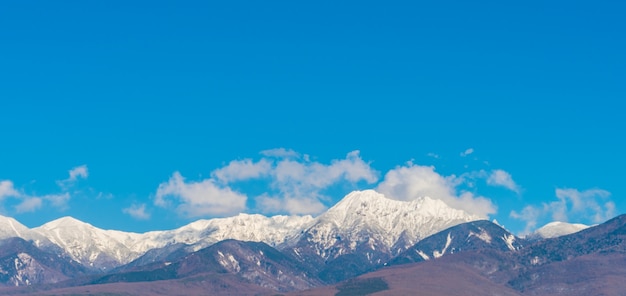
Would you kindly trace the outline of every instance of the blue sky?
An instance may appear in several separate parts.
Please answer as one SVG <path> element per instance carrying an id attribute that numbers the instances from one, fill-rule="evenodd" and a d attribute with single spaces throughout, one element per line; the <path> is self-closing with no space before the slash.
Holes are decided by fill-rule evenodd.
<path id="1" fill-rule="evenodd" d="M 0 3 L 0 203 L 3 216 L 11 216 L 31 227 L 68 214 L 102 228 L 140 231 L 175 228 L 197 219 L 231 215 L 240 212 L 272 214 L 320 212 L 354 189 L 376 188 L 397 199 L 410 199 L 421 194 L 435 195 L 451 204 L 495 219 L 516 233 L 527 231 L 555 219 L 592 224 L 626 211 L 623 132 L 626 127 L 621 100 L 626 96 L 626 24 L 622 2 L 534 1 L 520 3 L 448 1 L 433 3 L 414 2 L 231 1 L 227 3 L 140 1 L 7 1 Z"/>

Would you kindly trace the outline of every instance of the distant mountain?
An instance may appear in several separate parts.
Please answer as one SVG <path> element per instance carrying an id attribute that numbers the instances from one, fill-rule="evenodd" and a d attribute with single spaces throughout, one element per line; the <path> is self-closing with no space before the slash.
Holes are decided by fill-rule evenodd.
<path id="1" fill-rule="evenodd" d="M 63 217 L 33 229 L 33 231 L 43 236 L 64 250 L 71 258 L 89 268 L 97 270 L 109 270 L 139 256 L 139 252 L 131 249 L 130 245 L 141 237 L 141 234 L 110 230 L 103 230 L 86 223 L 70 217 Z"/>
<path id="2" fill-rule="evenodd" d="M 387 265 L 393 265 L 424 261 L 438 258 L 444 255 L 470 251 L 483 250 L 494 250 L 504 252 L 516 251 L 521 249 L 524 245 L 523 240 L 515 236 L 500 226 L 489 221 L 485 220 L 479 220 L 458 225 L 444 230 L 422 240 L 417 243 L 391 260 Z"/>
<path id="3" fill-rule="evenodd" d="M 530 236 L 531 238 L 540 239 L 550 238 L 557 237 L 574 233 L 589 228 L 590 226 L 583 224 L 575 224 L 564 222 L 559 222 L 557 221 L 549 223 L 538 229 L 532 234 Z"/>
<path id="4" fill-rule="evenodd" d="M 372 190 L 352 192 L 333 207 L 315 219 L 312 224 L 293 240 L 279 248 L 297 258 L 311 270 L 317 272 L 322 279 L 331 283 L 355 276 L 371 269 L 375 266 L 383 263 L 423 238 L 454 225 L 479 219 L 479 217 L 471 215 L 463 211 L 451 208 L 441 201 L 425 197 L 410 201 L 400 201 L 388 199 L 383 195 Z"/>
<path id="5" fill-rule="evenodd" d="M 314 219 L 310 216 L 281 216 L 267 217 L 260 215 L 241 214 L 235 217 L 196 221 L 177 229 L 165 231 L 154 231 L 141 234 L 111 230 L 104 230 L 70 217 L 64 217 L 47 223 L 31 230 L 20 224 L 11 218 L 6 218 L 6 223 L 0 223 L 11 227 L 4 227 L 5 237 L 10 237 L 17 235 L 25 239 L 34 239 L 58 246 L 62 249 L 73 259 L 91 269 L 104 271 L 113 269 L 137 259 L 151 250 L 161 249 L 161 256 L 168 256 L 167 251 L 174 252 L 178 250 L 176 246 L 185 246 L 187 252 L 192 252 L 226 239 L 237 239 L 251 241 L 262 241 L 272 245 L 284 243 L 288 237 L 296 235 L 302 228 Z"/>

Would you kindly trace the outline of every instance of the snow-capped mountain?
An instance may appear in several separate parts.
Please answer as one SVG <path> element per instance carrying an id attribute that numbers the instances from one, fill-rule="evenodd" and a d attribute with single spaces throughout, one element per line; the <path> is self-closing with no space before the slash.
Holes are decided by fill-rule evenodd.
<path id="1" fill-rule="evenodd" d="M 32 241 L 36 247 L 48 247 L 53 245 L 49 240 L 40 234 L 30 229 L 13 218 L 9 217 L 5 217 L 0 215 L 0 240 L 4 239 L 17 237 L 23 239 L 27 241 Z"/>
<path id="2" fill-rule="evenodd" d="M 307 225 L 311 223 L 314 219 L 310 216 L 288 216 L 280 215 L 269 217 L 257 214 L 240 214 L 233 217 L 212 219 L 208 220 L 199 220 L 177 229 L 168 231 L 157 231 L 145 233 L 132 247 L 136 250 L 142 252 L 155 248 L 177 243 L 193 245 L 193 250 L 198 250 L 205 247 L 226 239 L 232 239 L 244 241 L 264 242 L 272 246 L 276 246 L 285 243 L 288 237 L 292 237 L 298 233 Z"/>
<path id="3" fill-rule="evenodd" d="M 286 245 L 278 247 L 290 253 L 313 269 L 317 269 L 322 279 L 328 282 L 335 282 L 363 272 L 390 259 L 390 258 L 428 236 L 455 225 L 480 219 L 481 218 L 447 206 L 444 202 L 427 197 L 423 197 L 412 201 L 402 201 L 392 200 L 373 190 L 352 192 L 325 213 L 316 218 L 310 226 Z"/>
<path id="4" fill-rule="evenodd" d="M 339 242 L 344 241 L 359 243 L 365 240 L 375 240 L 391 250 L 401 238 L 408 247 L 423 238 L 452 226 L 462 223 L 481 219 L 479 217 L 447 206 L 444 202 L 427 197 L 423 197 L 412 201 L 400 201 L 389 199 L 374 190 L 352 192 L 325 213 L 316 218 L 313 225 L 304 231 L 311 236 L 306 239 L 320 246 L 320 256 L 327 258 L 331 254 L 323 253 Z M 352 248 L 356 246 L 352 243 Z"/>
<path id="5" fill-rule="evenodd" d="M 574 224 L 565 222 L 561 222 L 555 221 L 557 222 L 551 222 L 540 228 L 535 231 L 532 236 L 540 238 L 550 238 L 557 237 L 574 233 L 578 232 L 585 229 L 589 228 L 590 226 L 583 224 Z"/>
<path id="6" fill-rule="evenodd" d="M 165 231 L 154 231 L 141 234 L 111 230 L 104 230 L 70 217 L 64 217 L 47 223 L 31 230 L 23 226 L 17 230 L 21 233 L 30 233 L 48 240 L 60 247 L 73 259 L 82 264 L 93 269 L 106 270 L 131 262 L 150 250 L 176 244 L 192 245 L 190 251 L 195 251 L 225 239 L 264 242 L 273 246 L 284 242 L 286 238 L 292 236 L 313 220 L 312 216 L 280 216 L 268 217 L 257 215 L 240 214 L 234 217 L 197 221 L 177 229 Z"/>
<path id="7" fill-rule="evenodd" d="M 326 212 L 315 218 L 308 216 L 279 216 L 267 217 L 256 214 L 242 214 L 232 217 L 197 221 L 173 230 L 136 233 L 102 229 L 70 217 L 59 218 L 31 230 L 10 217 L 0 221 L 0 237 L 18 237 L 36 242 L 36 245 L 48 244 L 60 247 L 71 258 L 87 267 L 97 270 L 107 270 L 129 263 L 151 250 L 175 245 L 186 246 L 189 253 L 227 239 L 261 242 L 282 249 L 294 249 L 293 253 L 311 252 L 324 261 L 361 250 L 370 264 L 378 264 L 412 245 L 421 239 L 446 228 L 462 223 L 480 219 L 463 211 L 451 208 L 441 201 L 424 197 L 409 202 L 392 200 L 372 190 L 352 192 Z"/>
<path id="8" fill-rule="evenodd" d="M 110 230 L 103 230 L 86 223 L 70 217 L 63 217 L 33 229 L 33 231 L 43 236 L 64 250 L 72 259 L 89 268 L 106 270 L 125 263 L 141 255 L 140 253 L 133 250 L 128 246 L 141 238 L 142 234 Z"/>

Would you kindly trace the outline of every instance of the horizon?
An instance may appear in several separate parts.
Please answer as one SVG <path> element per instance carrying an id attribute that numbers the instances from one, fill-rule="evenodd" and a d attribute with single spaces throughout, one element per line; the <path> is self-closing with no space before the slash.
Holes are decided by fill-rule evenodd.
<path id="1" fill-rule="evenodd" d="M 593 225 L 626 212 L 624 177 L 626 141 L 620 140 L 626 125 L 620 101 L 625 97 L 626 39 L 622 37 L 624 3 L 571 3 L 567 1 L 511 3 L 466 3 L 459 1 L 432 3 L 395 2 L 390 4 L 257 2 L 211 3 L 192 1 L 184 4 L 148 1 L 93 3 L 56 3 L 41 1 L 36 4 L 0 3 L 0 24 L 8 30 L 0 31 L 0 126 L 4 127 L 0 151 L 0 215 L 11 217 L 31 228 L 67 215 L 101 228 L 137 232 L 177 228 L 199 219 L 219 218 L 241 212 L 253 214 L 320 214 L 353 190 L 375 189 L 395 200 L 411 200 L 426 194 L 456 208 L 497 221 L 515 234 L 527 233 L 555 220 Z"/>

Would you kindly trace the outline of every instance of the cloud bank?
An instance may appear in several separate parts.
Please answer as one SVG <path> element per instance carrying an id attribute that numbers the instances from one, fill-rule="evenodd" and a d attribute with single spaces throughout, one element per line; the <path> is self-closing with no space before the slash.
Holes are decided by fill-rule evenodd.
<path id="1" fill-rule="evenodd" d="M 200 181 L 186 181 L 179 172 L 175 172 L 168 182 L 160 184 L 155 195 L 155 205 L 162 207 L 175 206 L 179 214 L 188 217 L 205 216 L 203 215 L 222 216 L 230 215 L 245 211 L 249 199 L 254 200 L 255 210 L 265 213 L 318 214 L 326 209 L 325 201 L 331 200 L 322 192 L 327 188 L 340 183 L 354 184 L 362 181 L 371 184 L 378 180 L 378 172 L 360 157 L 359 151 L 353 151 L 347 154 L 345 158 L 332 160 L 327 164 L 311 160 L 307 155 L 302 156 L 293 150 L 281 148 L 261 151 L 262 158 L 257 161 L 247 159 L 231 161 L 225 166 L 211 172 L 211 177 Z M 263 180 L 269 184 L 268 190 L 256 196 L 250 197 L 233 189 L 232 185 L 251 180 Z"/>

